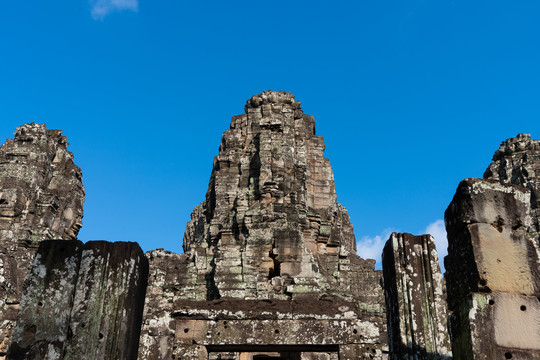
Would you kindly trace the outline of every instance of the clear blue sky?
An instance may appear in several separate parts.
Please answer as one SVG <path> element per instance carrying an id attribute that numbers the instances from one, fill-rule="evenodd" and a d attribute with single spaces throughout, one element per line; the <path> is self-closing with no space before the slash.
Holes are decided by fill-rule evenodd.
<path id="1" fill-rule="evenodd" d="M 184 229 L 193 207 L 203 200 L 222 132 L 228 128 L 231 116 L 242 113 L 246 98 L 267 89 L 292 91 L 303 105 L 304 112 L 315 116 L 318 134 L 326 139 L 326 155 L 333 165 L 339 200 L 349 210 L 359 245 L 377 254 L 390 229 L 418 233 L 441 218 L 461 178 L 481 177 L 500 141 L 524 131 L 540 138 L 540 1 L 259 1 L 37 0 L 33 1 L 3 1 L 0 6 L 0 142 L 12 136 L 15 127 L 27 122 L 45 122 L 50 129 L 64 129 L 76 162 L 83 170 L 86 199 L 81 240 L 137 241 L 145 251 L 160 247 L 180 252 Z"/>

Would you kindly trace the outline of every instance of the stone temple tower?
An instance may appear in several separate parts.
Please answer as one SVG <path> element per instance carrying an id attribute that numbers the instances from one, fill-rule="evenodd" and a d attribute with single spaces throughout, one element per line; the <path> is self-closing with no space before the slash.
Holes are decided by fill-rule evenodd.
<path id="1" fill-rule="evenodd" d="M 313 117 L 304 113 L 292 94 L 280 91 L 266 91 L 250 98 L 245 105 L 245 114 L 233 117 L 230 128 L 223 135 L 218 155 L 215 159 L 205 200 L 194 209 L 184 237 L 184 254 L 179 255 L 157 250 L 147 254 L 150 261 L 150 274 L 139 354 L 142 358 L 223 359 L 250 359 L 260 355 L 294 359 L 343 359 L 381 357 L 386 337 L 381 281 L 382 273 L 374 270 L 374 260 L 364 260 L 357 256 L 353 229 L 346 211 L 338 202 L 330 162 L 323 156 L 324 144 L 322 137 L 315 134 L 315 123 Z"/>

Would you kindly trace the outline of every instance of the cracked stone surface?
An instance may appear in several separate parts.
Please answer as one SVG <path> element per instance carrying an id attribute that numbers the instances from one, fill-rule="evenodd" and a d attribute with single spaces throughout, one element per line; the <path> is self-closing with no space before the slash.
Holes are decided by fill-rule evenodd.
<path id="1" fill-rule="evenodd" d="M 352 226 L 345 208 L 338 203 L 331 165 L 323 154 L 325 146 L 322 137 L 315 134 L 315 123 L 313 117 L 305 114 L 292 94 L 279 91 L 267 91 L 251 97 L 246 103 L 245 114 L 233 117 L 230 128 L 223 135 L 218 155 L 215 159 L 205 200 L 195 208 L 186 229 L 183 244 L 185 254 L 179 255 L 159 250 L 147 253 L 150 263 L 150 279 L 139 353 L 140 358 L 198 358 L 201 344 L 205 343 L 206 335 L 194 340 L 199 347 L 181 342 L 182 334 L 177 331 L 177 322 L 195 318 L 207 321 L 203 327 L 213 328 L 217 315 L 206 310 L 215 301 L 242 300 L 247 307 L 248 301 L 264 301 L 281 306 L 285 303 L 297 301 L 319 308 L 324 304 L 341 302 L 355 304 L 349 308 L 357 315 L 346 321 L 366 321 L 370 324 L 369 345 L 368 355 L 380 357 L 385 339 L 384 299 L 381 284 L 382 272 L 374 270 L 374 260 L 365 260 L 356 255 L 356 245 Z M 328 341 L 337 344 L 349 344 L 348 337 L 328 324 Z M 228 331 L 232 339 L 246 329 L 239 323 L 219 333 L 224 339 Z M 190 314 L 177 313 L 185 301 L 195 301 Z M 219 314 L 241 320 L 246 308 Z M 349 353 L 361 353 L 362 341 L 351 342 Z M 342 319 L 340 314 L 321 315 L 321 320 Z M 344 324 L 343 332 L 353 331 L 352 325 Z M 308 335 L 301 332 L 295 342 Z M 267 330 L 286 333 L 283 328 Z"/>
<path id="2" fill-rule="evenodd" d="M 67 149 L 67 140 L 60 130 L 47 130 L 44 124 L 31 123 L 18 127 L 14 137 L 0 147 L 0 358 L 4 357 L 11 342 L 11 334 L 18 309 L 24 281 L 29 270 L 40 241 L 47 239 L 75 239 L 82 224 L 84 195 L 81 170 L 73 163 L 73 155 Z"/>
<path id="3" fill-rule="evenodd" d="M 447 328 L 447 320 L 448 314 L 446 302 L 445 285 L 441 272 L 434 240 L 431 235 L 416 236 L 406 233 L 393 233 L 385 245 L 382 255 L 388 326 L 388 337 L 391 359 L 451 359 L 452 355 L 450 339 Z"/>

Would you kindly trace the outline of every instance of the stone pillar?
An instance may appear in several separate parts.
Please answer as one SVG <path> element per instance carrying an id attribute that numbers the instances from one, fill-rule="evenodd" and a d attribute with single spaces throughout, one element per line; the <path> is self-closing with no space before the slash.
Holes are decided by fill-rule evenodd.
<path id="1" fill-rule="evenodd" d="M 148 263 L 137 243 L 110 243 L 102 241 L 89 242 L 85 244 L 77 240 L 66 241 L 45 241 L 40 244 L 31 272 L 27 278 L 20 309 L 13 335 L 13 342 L 8 353 L 8 359 L 82 359 L 136 359 L 148 273 Z"/>
<path id="2" fill-rule="evenodd" d="M 175 295 L 180 289 L 184 291 L 196 291 L 186 280 L 189 263 L 184 254 L 177 254 L 161 249 L 156 249 L 145 254 L 149 262 L 149 275 L 139 346 L 139 359 L 171 359 L 175 348 L 181 359 L 207 359 L 199 351 L 205 351 L 203 347 L 193 345 L 186 349 L 180 349 L 174 344 L 176 324 L 171 315 L 174 310 L 174 303 Z"/>
<path id="3" fill-rule="evenodd" d="M 540 269 L 540 253 L 537 241 L 538 237 L 531 214 L 531 194 L 529 189 L 492 180 L 466 179 L 460 183 L 454 197 L 445 214 L 449 245 L 449 253 L 445 260 L 449 310 L 453 311 L 450 319 L 454 359 L 540 359 Z"/>
<path id="4" fill-rule="evenodd" d="M 390 356 L 392 360 L 405 359 L 451 359 L 450 341 L 447 330 L 447 310 L 444 291 L 444 281 L 442 277 L 434 241 L 431 235 L 416 236 L 406 233 L 393 233 L 384 248 L 382 256 L 383 262 L 384 286 L 386 302 Z"/>

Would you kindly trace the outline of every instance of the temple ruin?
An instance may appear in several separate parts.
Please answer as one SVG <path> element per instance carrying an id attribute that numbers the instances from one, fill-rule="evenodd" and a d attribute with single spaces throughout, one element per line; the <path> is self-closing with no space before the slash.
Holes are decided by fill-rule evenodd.
<path id="1" fill-rule="evenodd" d="M 269 91 L 252 97 L 245 106 L 245 114 L 233 117 L 230 128 L 223 135 L 218 155 L 215 160 L 205 201 L 194 209 L 184 235 L 184 254 L 178 255 L 157 250 L 149 252 L 150 274 L 139 351 L 139 358 L 224 359 L 249 359 L 261 356 L 290 359 L 347 359 L 382 357 L 386 342 L 386 328 L 380 271 L 374 271 L 374 261 L 361 259 L 356 253 L 356 243 L 346 210 L 338 203 L 332 171 L 328 160 L 323 156 L 324 144 L 322 137 L 316 135 L 314 118 L 303 113 L 299 104 L 290 93 Z"/>
<path id="2" fill-rule="evenodd" d="M 443 276 L 432 236 L 393 233 L 383 249 L 383 271 L 374 270 L 375 261 L 358 257 L 353 230 L 346 209 L 338 203 L 332 169 L 324 154 L 324 139 L 316 134 L 314 117 L 305 114 L 292 94 L 280 91 L 267 91 L 248 99 L 244 114 L 233 117 L 221 140 L 204 201 L 194 209 L 184 235 L 182 255 L 159 249 L 143 253 L 137 243 L 91 241 L 84 244 L 76 238 L 82 223 L 84 195 L 81 172 L 67 148 L 67 139 L 57 130 L 47 130 L 44 124 L 24 124 L 0 149 L 0 359 L 205 359 L 220 360 L 277 359 L 318 360 L 379 359 L 540 359 L 540 217 L 540 142 L 523 133 L 502 143 L 482 179 L 463 179 L 445 214 L 449 246 Z"/>

